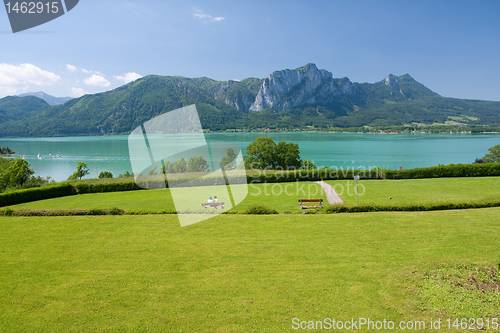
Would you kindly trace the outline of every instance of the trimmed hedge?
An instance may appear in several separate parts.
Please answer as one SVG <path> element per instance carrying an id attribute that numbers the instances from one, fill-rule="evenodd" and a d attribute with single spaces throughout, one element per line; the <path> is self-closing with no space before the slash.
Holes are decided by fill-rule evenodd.
<path id="1" fill-rule="evenodd" d="M 478 201 L 476 202 L 448 203 L 427 204 L 423 205 L 416 204 L 400 205 L 368 205 L 352 206 L 336 205 L 330 206 L 320 209 L 313 209 L 302 212 L 305 214 L 325 214 L 348 213 L 383 212 L 421 212 L 426 211 L 449 210 L 471 209 L 500 207 L 500 201 Z M 11 216 L 73 216 L 96 215 L 121 215 L 125 214 L 130 215 L 167 214 L 178 214 L 174 211 L 149 212 L 147 211 L 132 211 L 126 212 L 122 209 L 117 208 L 105 209 L 83 209 L 61 210 L 19 210 L 15 211 L 7 207 L 0 211 L 0 215 Z M 264 214 L 268 215 L 275 214 L 279 214 L 275 209 L 260 205 L 253 205 L 242 211 L 227 211 L 222 214 Z M 290 212 L 285 212 L 285 214 L 290 214 Z"/>
<path id="2" fill-rule="evenodd" d="M 73 186 L 67 183 L 63 183 L 55 185 L 51 185 L 34 188 L 25 189 L 11 192 L 1 193 L 0 196 L 0 207 L 18 204 L 35 201 L 67 196 L 75 194 Z"/>
<path id="3" fill-rule="evenodd" d="M 308 181 L 331 180 L 339 180 L 350 179 L 352 180 L 355 175 L 359 175 L 363 179 L 381 179 L 381 173 L 379 169 L 375 168 L 370 170 L 357 170 L 349 169 L 345 170 L 335 169 L 300 170 L 294 171 L 277 171 L 273 173 L 263 171 L 258 175 L 251 175 L 247 176 L 247 183 L 276 183 L 285 182 Z"/>
<path id="4" fill-rule="evenodd" d="M 426 168 L 421 168 L 405 170 L 388 170 L 375 168 L 370 170 L 356 170 L 350 169 L 346 170 L 334 169 L 303 170 L 289 171 L 269 171 L 259 170 L 257 175 L 237 176 L 229 176 L 227 180 L 230 184 L 273 183 L 304 181 L 333 180 L 352 180 L 355 175 L 359 175 L 363 179 L 414 179 L 448 177 L 475 177 L 500 176 L 500 163 L 488 163 L 484 164 L 460 164 L 442 165 Z M 192 187 L 197 186 L 207 186 L 220 185 L 224 182 L 221 177 L 199 177 L 197 178 L 181 178 L 171 179 L 167 182 L 160 179 L 148 179 L 140 180 L 136 183 L 133 181 L 118 183 L 99 183 L 95 184 L 81 183 L 75 185 L 77 194 L 91 193 L 125 191 L 147 189 L 158 189 L 176 186 Z"/>
<path id="5" fill-rule="evenodd" d="M 420 168 L 405 170 L 385 170 L 381 173 L 385 174 L 385 179 L 417 179 L 428 178 L 451 177 L 477 177 L 496 176 L 500 176 L 500 163 L 485 163 L 483 164 L 460 164 L 440 165 L 427 168 Z"/>
<path id="6" fill-rule="evenodd" d="M 0 215 L 13 216 L 23 216 L 27 217 L 34 216 L 40 217 L 45 216 L 74 216 L 97 215 L 122 215 L 126 212 L 122 209 L 117 208 L 107 209 L 82 209 L 60 210 L 22 210 L 14 211 L 6 207 L 3 212 L 0 209 Z M 8 214 L 5 214 L 7 210 Z"/>
<path id="7" fill-rule="evenodd" d="M 472 201 L 470 202 L 449 203 L 415 204 L 393 205 L 362 205 L 356 206 L 334 205 L 326 207 L 325 208 L 314 211 L 321 214 L 344 213 L 376 212 L 386 212 L 399 211 L 408 212 L 425 211 L 448 210 L 473 209 L 482 208 L 500 207 L 500 201 Z"/>
<path id="8" fill-rule="evenodd" d="M 140 190 L 144 188 L 139 187 L 135 182 L 131 181 L 129 182 L 102 183 L 93 184 L 83 183 L 78 183 L 74 185 L 77 194 L 96 193 L 125 191 Z"/>

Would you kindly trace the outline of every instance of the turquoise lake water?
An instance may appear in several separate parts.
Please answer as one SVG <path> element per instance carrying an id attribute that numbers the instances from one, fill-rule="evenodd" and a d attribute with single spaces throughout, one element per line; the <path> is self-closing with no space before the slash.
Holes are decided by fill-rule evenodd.
<path id="1" fill-rule="evenodd" d="M 500 143 L 500 134 L 410 134 L 390 135 L 347 133 L 245 133 L 223 134 L 215 133 L 205 135 L 207 142 L 232 142 L 240 146 L 244 152 L 246 146 L 260 136 L 270 136 L 275 142 L 282 141 L 298 143 L 302 159 L 310 159 L 318 166 L 324 166 L 342 168 L 367 168 L 375 166 L 388 169 L 426 167 L 440 164 L 463 163 L 472 163 L 475 159 L 484 156 L 489 148 Z M 37 174 L 43 177 L 50 176 L 57 181 L 65 180 L 74 172 L 79 161 L 87 162 L 91 172 L 90 177 L 95 179 L 100 171 L 111 171 L 115 176 L 126 171 L 132 172 L 128 147 L 128 136 L 101 136 L 97 137 L 76 137 L 0 139 L 0 147 L 7 146 L 26 158 Z M 41 158 L 36 157 L 39 153 Z"/>

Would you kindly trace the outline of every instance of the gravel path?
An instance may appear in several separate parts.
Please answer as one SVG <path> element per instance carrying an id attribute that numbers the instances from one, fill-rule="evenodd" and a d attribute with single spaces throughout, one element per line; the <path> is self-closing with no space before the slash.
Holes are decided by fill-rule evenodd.
<path id="1" fill-rule="evenodd" d="M 322 181 L 315 182 L 318 184 L 322 187 L 325 192 L 328 201 L 330 205 L 340 204 L 344 204 L 343 200 L 340 197 L 333 188 L 332 186 Z"/>

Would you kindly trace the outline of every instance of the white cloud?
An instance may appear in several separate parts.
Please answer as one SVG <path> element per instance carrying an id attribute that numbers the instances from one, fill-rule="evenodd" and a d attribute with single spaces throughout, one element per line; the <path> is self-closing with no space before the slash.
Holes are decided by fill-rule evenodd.
<path id="1" fill-rule="evenodd" d="M 139 74 L 134 72 L 128 72 L 130 73 L 126 73 L 122 76 L 114 76 L 115 79 L 121 81 L 123 81 L 124 84 L 134 81 L 142 77 L 143 76 Z"/>
<path id="2" fill-rule="evenodd" d="M 194 16 L 201 19 L 207 18 L 211 18 L 211 16 L 207 14 L 203 14 L 198 12 L 199 13 L 194 13 Z"/>
<path id="3" fill-rule="evenodd" d="M 86 94 L 88 94 L 89 93 L 80 88 L 72 87 L 71 89 L 71 93 L 72 97 L 80 97 Z"/>
<path id="4" fill-rule="evenodd" d="M 61 79 L 61 77 L 51 72 L 45 71 L 31 64 L 12 65 L 10 64 L 0 64 L 0 85 L 5 86 L 13 86 L 20 85 L 33 84 L 41 86 L 46 85 L 51 85 L 55 83 Z"/>
<path id="5" fill-rule="evenodd" d="M 104 74 L 100 73 L 102 72 L 90 70 L 84 69 L 82 67 L 81 72 L 82 72 L 86 74 L 95 74 L 100 76 L 104 76 Z"/>
<path id="6" fill-rule="evenodd" d="M 194 17 L 201 19 L 205 21 L 209 20 L 213 22 L 219 22 L 225 19 L 223 18 L 225 17 L 212 17 L 211 15 L 203 13 L 203 12 L 198 10 L 194 14 L 193 13 Z"/>
<path id="7" fill-rule="evenodd" d="M 68 71 L 75 72 L 77 69 L 75 66 L 68 64 L 67 63 L 66 67 Z"/>
<path id="8" fill-rule="evenodd" d="M 107 80 L 101 75 L 94 74 L 88 78 L 84 79 L 83 82 L 87 85 L 89 85 L 101 87 L 106 87 L 110 86 L 111 83 Z"/>
<path id="9" fill-rule="evenodd" d="M 23 64 L 19 65 L 5 64 L 0 64 L 0 94 L 5 95 L 12 95 L 17 94 L 19 90 L 26 91 L 29 85 L 44 86 L 49 86 L 54 84 L 61 80 L 61 77 L 51 72 L 43 70 L 31 64 Z"/>

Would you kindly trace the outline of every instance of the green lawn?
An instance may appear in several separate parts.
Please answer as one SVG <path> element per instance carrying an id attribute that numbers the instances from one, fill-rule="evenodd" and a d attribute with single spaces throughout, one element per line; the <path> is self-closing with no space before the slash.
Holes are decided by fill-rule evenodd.
<path id="1" fill-rule="evenodd" d="M 176 211 L 169 189 L 162 189 L 158 190 L 148 190 L 106 193 L 85 194 L 33 202 L 11 206 L 12 209 L 47 209 L 51 210 L 64 209 L 75 209 L 110 208 L 115 207 L 124 209 L 129 212 L 134 211 L 156 212 L 169 211 Z M 237 210 L 243 210 L 247 207 L 258 204 L 274 208 L 280 212 L 291 211 L 298 211 L 298 199 L 317 198 L 322 198 L 326 201 L 326 197 L 322 188 L 318 184 L 311 182 L 301 182 L 299 183 L 265 184 L 250 184 L 248 188 L 248 194 L 245 200 L 237 206 Z M 201 206 L 201 202 L 205 202 L 210 193 L 218 193 L 214 187 L 200 187 L 201 196 L 196 201 L 196 207 L 189 205 L 177 207 L 182 211 L 186 209 L 196 210 Z M 229 198 L 221 197 L 221 201 L 229 203 Z M 234 187 L 244 189 L 243 185 L 236 185 Z M 185 196 L 190 199 L 188 195 L 190 192 Z"/>
<path id="2" fill-rule="evenodd" d="M 478 177 L 476 178 L 442 178 L 407 180 L 361 180 L 358 182 L 360 197 L 359 196 L 360 204 L 368 204 L 373 203 L 380 204 L 403 203 L 455 202 L 488 199 L 500 199 L 500 177 Z M 356 204 L 356 189 L 354 180 L 327 181 L 339 194 L 346 204 Z"/>
<path id="3" fill-rule="evenodd" d="M 360 204 L 374 203 L 379 204 L 403 203 L 458 202 L 486 199 L 500 199 L 500 177 L 486 177 L 482 178 L 454 178 L 403 180 L 363 180 L 359 181 Z M 78 208 L 85 209 L 118 207 L 130 211 L 158 212 L 175 210 L 169 188 L 161 190 L 152 190 L 106 193 L 88 194 L 34 202 L 12 206 L 13 209 L 67 209 Z M 326 197 L 320 186 L 312 182 L 301 182 L 297 183 L 249 184 L 247 197 L 236 209 L 244 211 L 246 207 L 257 204 L 265 205 L 282 213 L 286 211 L 293 212 L 298 212 L 298 199 L 317 198 L 322 198 L 326 201 Z M 335 188 L 346 204 L 356 204 L 355 180 L 344 181 L 326 181 Z M 183 207 L 179 207 L 182 212 L 186 209 L 197 210 L 210 194 L 218 192 L 210 187 L 201 187 L 194 207 L 186 199 L 187 204 Z M 221 197 L 222 201 L 229 202 L 228 198 Z M 191 198 L 188 192 L 187 198 Z"/>
<path id="4" fill-rule="evenodd" d="M 425 320 L 461 316 L 489 318 L 498 315 L 500 293 L 466 293 L 442 292 L 428 276 L 440 267 L 450 267 L 462 263 L 493 267 L 500 257 L 500 241 L 498 237 L 500 208 L 472 210 L 408 213 L 379 213 L 324 215 L 283 215 L 267 216 L 223 215 L 182 229 L 175 215 L 52 217 L 27 218 L 19 217 L 0 217 L 0 332 L 143 332 L 292 332 L 292 319 L 308 320 L 367 318 L 374 320 Z M 123 195 L 143 194 L 148 192 L 130 192 Z"/>
<path id="5" fill-rule="evenodd" d="M 75 209 L 112 208 L 113 207 L 121 208 L 130 211 L 141 211 L 160 212 L 166 210 L 174 210 L 173 202 L 169 190 L 150 190 L 132 191 L 86 194 L 58 198 L 32 202 L 11 206 L 12 209 L 48 209 L 50 210 Z"/>

